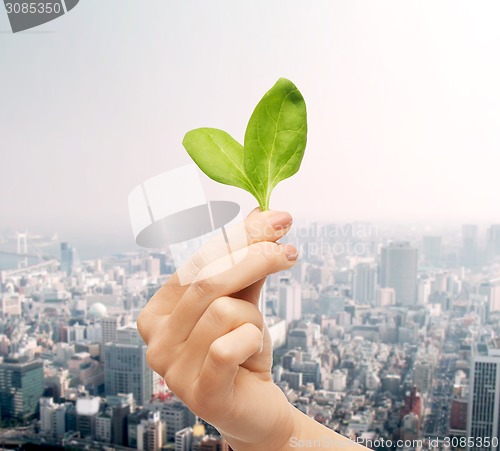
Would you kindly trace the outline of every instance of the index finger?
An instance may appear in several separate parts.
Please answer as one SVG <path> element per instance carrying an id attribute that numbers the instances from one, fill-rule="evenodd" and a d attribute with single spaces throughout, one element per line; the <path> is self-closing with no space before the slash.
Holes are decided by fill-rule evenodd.
<path id="1" fill-rule="evenodd" d="M 288 212 L 268 211 L 262 212 L 257 208 L 250 213 L 242 224 L 227 230 L 227 242 L 223 236 L 218 236 L 209 241 L 184 264 L 153 296 L 142 310 L 154 315 L 164 315 L 170 313 L 189 286 L 189 284 L 182 284 L 179 278 L 179 273 L 182 272 L 183 278 L 190 277 L 194 280 L 203 268 L 222 257 L 256 243 L 263 241 L 275 242 L 286 234 L 292 225 L 292 217 Z M 244 238 L 241 237 L 241 226 L 243 226 Z M 228 250 L 228 242 L 230 247 Z"/>

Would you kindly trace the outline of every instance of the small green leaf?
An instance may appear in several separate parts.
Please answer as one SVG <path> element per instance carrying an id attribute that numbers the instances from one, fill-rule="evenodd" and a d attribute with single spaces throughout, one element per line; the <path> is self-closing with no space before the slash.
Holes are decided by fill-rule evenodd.
<path id="1" fill-rule="evenodd" d="M 243 146 L 239 143 L 227 133 L 221 130 L 213 128 L 199 128 L 189 131 L 185 136 L 182 143 L 190 156 L 205 174 L 214 180 L 224 184 L 230 185 L 242 188 L 255 195 L 255 191 L 243 168 Z"/>
<path id="2" fill-rule="evenodd" d="M 250 119 L 246 130 L 244 142 L 244 169 L 255 188 L 265 210 L 269 205 L 269 197 L 274 187 L 281 181 L 293 175 L 299 170 L 306 144 L 307 128 L 306 105 L 301 93 L 291 81 L 281 78 L 264 96 L 255 109 Z"/>

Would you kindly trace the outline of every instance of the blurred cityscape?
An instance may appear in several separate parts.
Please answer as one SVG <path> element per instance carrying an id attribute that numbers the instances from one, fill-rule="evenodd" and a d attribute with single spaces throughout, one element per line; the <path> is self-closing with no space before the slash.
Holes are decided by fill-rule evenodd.
<path id="1" fill-rule="evenodd" d="M 273 340 L 274 354 L 273 378 L 292 404 L 320 423 L 373 449 L 497 449 L 500 418 L 500 224 L 483 227 L 471 224 L 440 229 L 421 227 L 384 227 L 369 223 L 315 224 L 294 227 L 286 239 L 300 247 L 300 259 L 291 271 L 269 276 L 264 293 L 265 317 Z M 0 238 L 0 448 L 29 449 L 154 450 L 228 450 L 228 446 L 213 427 L 197 417 L 169 391 L 163 380 L 146 365 L 146 346 L 138 334 L 135 321 L 142 307 L 175 270 L 169 251 L 137 251 L 81 261 L 72 244 L 21 232 Z"/>

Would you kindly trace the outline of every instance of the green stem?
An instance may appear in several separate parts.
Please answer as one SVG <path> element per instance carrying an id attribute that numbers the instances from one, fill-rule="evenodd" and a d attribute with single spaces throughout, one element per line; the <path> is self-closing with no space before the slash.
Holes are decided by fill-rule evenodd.
<path id="1" fill-rule="evenodd" d="M 263 200 L 259 199 L 259 204 L 261 211 L 264 211 L 269 210 L 270 197 L 271 193 L 267 191 L 266 196 Z"/>

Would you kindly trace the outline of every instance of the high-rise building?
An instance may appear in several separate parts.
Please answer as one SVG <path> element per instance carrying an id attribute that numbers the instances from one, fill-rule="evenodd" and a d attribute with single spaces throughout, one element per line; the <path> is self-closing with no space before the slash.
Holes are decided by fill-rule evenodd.
<path id="1" fill-rule="evenodd" d="M 35 414 L 38 403 L 44 391 L 43 378 L 43 364 L 41 360 L 28 360 L 25 356 L 17 359 L 11 358 L 6 358 L 0 365 L 0 419 L 5 419 L 10 418 L 25 421 L 32 417 Z"/>
<path id="2" fill-rule="evenodd" d="M 63 404 L 57 404 L 52 414 L 52 435 L 57 437 L 61 437 L 65 434 L 66 430 L 66 413 L 67 403 Z"/>
<path id="3" fill-rule="evenodd" d="M 209 435 L 206 435 L 200 440 L 193 441 L 192 451 L 228 451 L 229 447 L 226 441 L 222 437 L 218 437 Z"/>
<path id="4" fill-rule="evenodd" d="M 50 366 L 45 368 L 44 381 L 45 389 L 49 391 L 54 400 L 58 402 L 61 398 L 65 398 L 70 384 L 70 377 L 69 370 L 59 367 Z"/>
<path id="5" fill-rule="evenodd" d="M 288 330 L 287 343 L 287 348 L 292 349 L 299 348 L 303 350 L 308 350 L 312 344 L 312 335 L 309 331 L 307 327 L 301 327 L 297 328 Z"/>
<path id="6" fill-rule="evenodd" d="M 432 374 L 433 368 L 428 361 L 423 360 L 419 360 L 415 362 L 413 370 L 413 379 L 414 383 L 418 389 L 422 393 L 428 393 L 431 387 L 432 379 Z"/>
<path id="7" fill-rule="evenodd" d="M 416 386 L 413 386 L 410 392 L 408 392 L 404 400 L 404 404 L 400 413 L 402 418 L 409 414 L 414 414 L 417 419 L 417 429 L 419 430 L 421 425 L 421 421 L 424 410 L 423 400 L 421 395 Z"/>
<path id="8" fill-rule="evenodd" d="M 467 427 L 467 417 L 468 403 L 468 399 L 464 397 L 454 397 L 451 402 L 450 417 L 450 433 L 459 432 L 465 432 Z"/>
<path id="9" fill-rule="evenodd" d="M 109 342 L 117 342 L 117 331 L 121 324 L 119 316 L 107 316 L 100 319 L 101 329 L 102 343 L 105 344 Z"/>
<path id="10" fill-rule="evenodd" d="M 149 411 L 145 409 L 139 409 L 127 415 L 127 435 L 128 441 L 127 446 L 131 448 L 138 448 L 138 427 L 141 421 L 148 418 Z"/>
<path id="11" fill-rule="evenodd" d="M 427 263 L 439 263 L 442 259 L 442 236 L 423 236 L 422 243 L 422 250 L 424 261 Z"/>
<path id="12" fill-rule="evenodd" d="M 99 413 L 96 418 L 96 440 L 106 443 L 110 443 L 112 438 L 112 410 L 113 409 L 109 408 L 102 412 Z"/>
<path id="13" fill-rule="evenodd" d="M 377 275 L 376 268 L 372 265 L 368 263 L 361 263 L 355 266 L 352 289 L 352 298 L 357 301 L 364 303 L 371 303 L 375 301 L 376 279 Z"/>
<path id="14" fill-rule="evenodd" d="M 485 296 L 488 304 L 490 313 L 500 311 L 500 278 L 496 278 L 485 281 L 480 284 L 478 288 L 478 294 Z"/>
<path id="15" fill-rule="evenodd" d="M 298 373 L 285 370 L 281 373 L 280 381 L 284 381 L 287 382 L 289 387 L 294 390 L 299 390 L 302 388 L 303 382 L 303 377 L 302 373 Z"/>
<path id="16" fill-rule="evenodd" d="M 149 401 L 153 394 L 153 372 L 146 362 L 146 352 L 147 346 L 143 343 L 134 343 L 109 342 L 104 345 L 104 369 L 105 389 L 106 395 L 116 395 L 120 393 L 133 393 L 134 399 L 136 403 L 143 405 Z"/>
<path id="17" fill-rule="evenodd" d="M 191 427 L 187 427 L 176 432 L 175 437 L 175 451 L 191 451 L 191 447 L 193 431 Z"/>
<path id="18" fill-rule="evenodd" d="M 161 420 L 159 412 L 149 412 L 147 419 L 141 420 L 137 427 L 137 449 L 147 451 L 160 451 L 166 441 L 166 424 Z"/>
<path id="19" fill-rule="evenodd" d="M 116 331 L 116 342 L 124 344 L 145 344 L 137 328 L 136 324 L 131 324 L 126 326 L 118 328 Z"/>
<path id="20" fill-rule="evenodd" d="M 478 264 L 478 226 L 476 225 L 467 224 L 462 226 L 462 263 L 465 267 L 472 268 L 476 267 Z"/>
<path id="21" fill-rule="evenodd" d="M 394 288 L 378 288 L 376 291 L 376 306 L 379 307 L 385 307 L 390 305 L 394 305 L 396 302 L 396 297 Z"/>
<path id="22" fill-rule="evenodd" d="M 397 374 L 387 374 L 381 379 L 382 387 L 382 392 L 388 392 L 396 394 L 394 395 L 399 395 L 402 386 L 401 381 L 401 376 Z"/>
<path id="23" fill-rule="evenodd" d="M 102 364 L 91 358 L 90 354 L 87 352 L 76 352 L 68 362 L 68 366 L 69 374 L 78 380 L 83 385 L 93 393 L 97 393 L 100 387 L 104 382 L 104 377 Z"/>
<path id="24" fill-rule="evenodd" d="M 291 323 L 294 320 L 299 320 L 302 315 L 301 285 L 293 281 L 286 279 L 281 279 L 279 285 L 278 314 L 278 316 L 285 320 L 287 324 Z"/>
<path id="25" fill-rule="evenodd" d="M 66 409 L 65 416 L 66 430 L 68 431 L 75 432 L 78 430 L 77 427 L 77 412 L 75 404 L 69 402 Z"/>
<path id="26" fill-rule="evenodd" d="M 52 419 L 52 412 L 55 405 L 52 398 L 42 397 L 39 402 L 40 414 L 40 428 L 42 432 L 47 433 L 51 433 Z"/>
<path id="27" fill-rule="evenodd" d="M 61 270 L 68 275 L 73 274 L 75 270 L 79 268 L 80 264 L 76 249 L 72 247 L 66 242 L 61 242 L 60 246 L 61 256 Z"/>
<path id="28" fill-rule="evenodd" d="M 308 383 L 313 383 L 316 389 L 320 389 L 322 380 L 320 363 L 315 361 L 304 361 L 306 362 L 292 364 L 291 371 L 296 372 L 302 373 L 302 380 L 304 385 Z"/>
<path id="29" fill-rule="evenodd" d="M 149 411 L 156 412 L 156 411 L 160 413 L 161 420 L 165 422 L 167 427 L 166 430 L 166 439 L 169 441 L 175 441 L 177 431 L 178 431 L 194 424 L 194 418 L 185 404 L 179 401 L 171 400 L 169 401 L 155 401 L 150 403 L 145 406 Z"/>
<path id="30" fill-rule="evenodd" d="M 500 405 L 500 340 L 496 339 L 487 344 L 483 343 L 477 343 L 473 346 L 471 356 L 472 360 L 471 364 L 469 397 L 467 419 L 467 432 L 466 436 L 475 438 L 480 437 L 499 437 Z M 475 450 L 498 450 L 498 444 L 490 440 L 490 446 L 477 446 L 481 444 L 474 440 L 474 446 L 468 449 Z"/>
<path id="31" fill-rule="evenodd" d="M 40 428 L 43 433 L 58 437 L 63 436 L 66 431 L 66 423 L 65 418 L 67 404 L 54 404 L 53 398 L 43 397 L 40 400 Z"/>
<path id="32" fill-rule="evenodd" d="M 487 233 L 487 252 L 489 259 L 495 259 L 500 257 L 500 224 L 493 224 L 488 228 Z"/>
<path id="33" fill-rule="evenodd" d="M 395 242 L 383 247 L 382 246 L 380 265 L 380 284 L 381 288 L 392 288 L 395 290 L 396 302 L 407 306 L 416 304 L 417 300 L 417 272 L 418 250 L 410 246 L 409 242 Z"/>
<path id="34" fill-rule="evenodd" d="M 417 303 L 420 305 L 425 305 L 428 303 L 429 297 L 431 293 L 431 283 L 430 279 L 426 278 L 423 278 L 418 281 L 417 294 Z"/>
<path id="35" fill-rule="evenodd" d="M 88 437 L 92 438 L 96 438 L 96 423 L 100 408 L 101 399 L 98 397 L 89 397 L 87 398 L 78 398 L 76 403 L 77 423 L 77 430 L 82 438 Z"/>
<path id="36" fill-rule="evenodd" d="M 107 404 L 112 410 L 112 441 L 114 444 L 126 446 L 127 444 L 127 416 L 134 411 L 134 400 L 132 392 L 127 394 L 119 394 L 115 396 L 107 396 L 106 400 Z"/>

